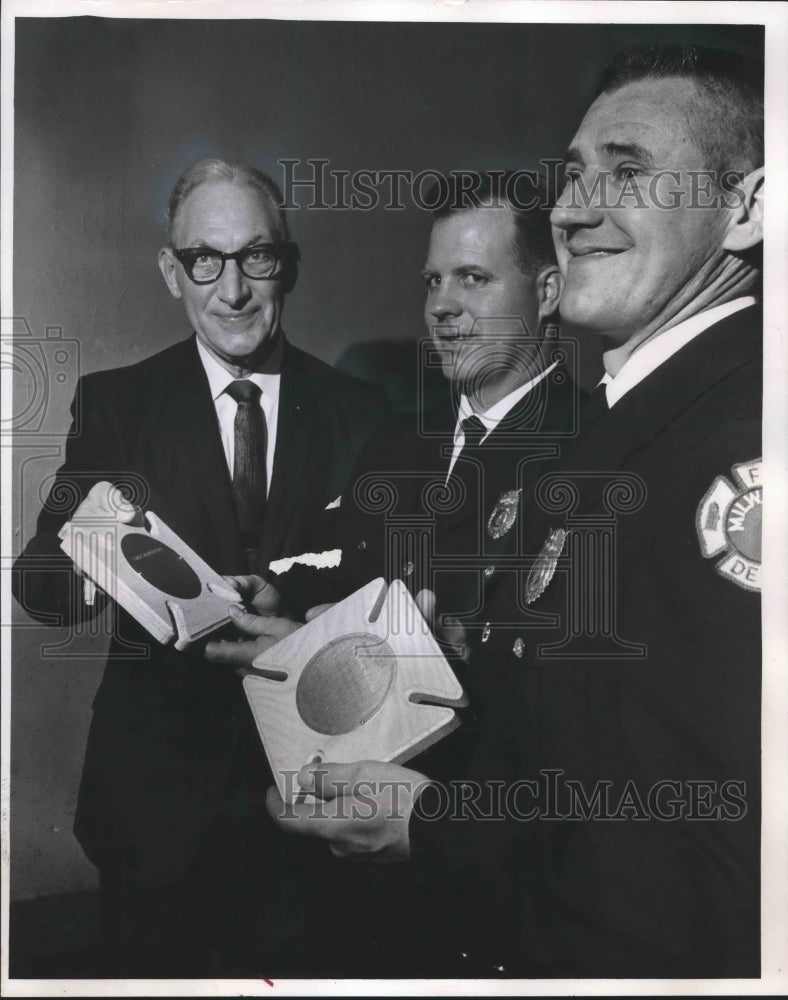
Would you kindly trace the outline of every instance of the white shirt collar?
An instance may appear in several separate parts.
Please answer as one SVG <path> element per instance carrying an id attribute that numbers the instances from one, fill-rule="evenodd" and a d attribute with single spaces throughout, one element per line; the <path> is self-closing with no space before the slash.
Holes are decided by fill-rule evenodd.
<path id="1" fill-rule="evenodd" d="M 605 384 L 608 406 L 613 407 L 622 397 L 695 337 L 714 324 L 757 302 L 754 296 L 743 296 L 699 313 L 647 341 L 630 356 L 615 377 L 605 374 L 598 384 Z"/>
<path id="2" fill-rule="evenodd" d="M 493 431 L 510 410 L 558 365 L 555 361 L 552 365 L 540 372 L 537 376 L 504 397 L 484 412 L 474 413 L 486 427 L 486 433 L 482 441 Z M 455 445 L 460 436 L 465 440 L 461 425 L 463 420 L 474 414 L 470 401 L 463 393 L 460 397 L 458 412 L 458 418 L 455 430 Z"/>
<path id="3" fill-rule="evenodd" d="M 210 353 L 198 338 L 196 342 L 199 355 L 208 379 L 212 397 L 215 403 L 224 394 L 226 389 L 236 379 Z M 271 398 L 277 398 L 281 375 L 276 374 L 253 373 L 247 377 L 261 388 Z"/>

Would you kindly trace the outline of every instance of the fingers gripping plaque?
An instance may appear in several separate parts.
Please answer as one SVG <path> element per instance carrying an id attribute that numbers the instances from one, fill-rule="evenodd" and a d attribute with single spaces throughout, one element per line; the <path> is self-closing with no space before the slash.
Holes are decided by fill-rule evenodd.
<path id="1" fill-rule="evenodd" d="M 468 704 L 464 692 L 402 581 L 394 581 L 388 589 L 382 579 L 373 581 L 253 660 L 254 672 L 244 677 L 245 692 L 282 798 L 290 799 L 297 790 L 293 775 L 309 762 L 330 761 L 345 763 L 368 759 L 401 763 L 441 739 L 460 723 L 454 709 Z"/>
<path id="2" fill-rule="evenodd" d="M 144 515 L 148 526 L 136 527 L 109 520 L 76 519 L 67 523 L 60 532 L 61 546 L 80 570 L 142 624 L 155 639 L 164 644 L 174 641 L 175 648 L 181 650 L 229 622 L 229 605 L 239 605 L 239 595 L 228 587 L 222 578 L 153 513 Z"/>

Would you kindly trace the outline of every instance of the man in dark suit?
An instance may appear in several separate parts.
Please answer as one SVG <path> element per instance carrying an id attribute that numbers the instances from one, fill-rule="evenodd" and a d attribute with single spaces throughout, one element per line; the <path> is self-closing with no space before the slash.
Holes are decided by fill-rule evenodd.
<path id="1" fill-rule="evenodd" d="M 456 907 L 447 936 L 454 946 L 435 965 L 436 974 L 487 976 L 699 977 L 759 975 L 760 613 L 760 483 L 761 321 L 758 306 L 763 185 L 761 73 L 731 53 L 656 47 L 614 57 L 567 155 L 567 184 L 552 213 L 558 257 L 566 283 L 560 311 L 578 334 L 603 338 L 605 374 L 580 436 L 543 478 L 525 515 L 524 551 L 496 566 L 483 613 L 490 629 L 476 653 L 484 718 L 462 788 L 431 783 L 411 769 L 368 763 L 303 770 L 301 784 L 335 803 L 329 811 L 285 817 L 274 792 L 269 801 L 280 822 L 329 840 L 335 853 L 411 860 L 463 885 L 467 903 Z M 365 820 L 354 819 L 349 805 L 358 779 L 399 782 L 399 813 L 383 808 Z"/>
<path id="2" fill-rule="evenodd" d="M 487 521 L 502 504 L 512 506 L 517 493 L 529 493 L 546 461 L 558 454 L 559 442 L 574 436 L 577 388 L 568 374 L 570 345 L 545 337 L 545 326 L 558 307 L 562 284 L 552 247 L 547 187 L 534 175 L 498 172 L 478 173 L 470 190 L 467 174 L 447 176 L 435 189 L 444 194 L 435 212 L 423 273 L 426 290 L 424 318 L 431 338 L 422 344 L 422 369 L 439 368 L 449 384 L 441 402 L 390 418 L 369 438 L 355 466 L 338 515 L 338 534 L 343 553 L 341 572 L 346 593 L 377 576 L 404 579 L 414 594 L 427 587 L 438 594 L 443 616 L 471 616 L 481 605 L 487 566 L 500 547 L 499 533 L 487 531 Z"/>
<path id="3" fill-rule="evenodd" d="M 562 283 L 554 256 L 546 187 L 536 176 L 491 171 L 476 175 L 473 189 L 467 190 L 468 175 L 448 175 L 438 187 L 445 194 L 436 210 L 422 275 L 426 289 L 424 316 L 431 340 L 422 345 L 422 365 L 440 367 L 448 385 L 442 402 L 384 421 L 363 447 L 341 500 L 336 541 L 344 554 L 337 572 L 316 571 L 312 599 L 338 600 L 377 577 L 404 580 L 414 595 L 426 587 L 436 593 L 443 617 L 470 625 L 482 606 L 491 566 L 511 540 L 519 495 L 529 495 L 541 471 L 575 433 L 578 388 L 568 373 L 572 344 L 545 337 L 545 326 L 558 307 Z M 328 975 L 396 975 L 392 952 L 412 954 L 430 939 L 424 929 L 440 925 L 453 885 L 376 867 L 332 865 L 346 902 L 344 918 L 333 925 L 340 941 L 349 936 L 366 943 L 349 953 L 337 943 L 325 948 L 333 958 Z M 478 720 L 476 689 L 485 680 L 454 657 L 453 664 L 470 698 L 460 729 L 414 760 L 412 765 L 436 778 L 455 774 L 473 743 Z M 244 655 L 270 642 L 265 633 L 259 645 L 209 646 L 209 654 L 241 665 Z M 324 869 L 315 911 L 322 915 L 328 872 Z M 422 899 L 417 912 L 408 912 L 413 895 Z"/>
<path id="4" fill-rule="evenodd" d="M 426 291 L 424 318 L 431 338 L 422 344 L 422 378 L 428 368 L 441 368 L 448 389 L 440 403 L 418 407 L 417 412 L 393 415 L 373 432 L 360 452 L 343 495 L 336 522 L 335 542 L 342 550 L 341 566 L 335 571 L 317 570 L 307 592 L 311 601 L 337 601 L 377 577 L 404 580 L 414 595 L 426 587 L 438 594 L 441 616 L 471 622 L 482 604 L 491 561 L 510 543 L 519 496 L 529 496 L 545 464 L 558 454 L 561 443 L 575 436 L 579 390 L 569 374 L 574 344 L 546 336 L 549 319 L 557 310 L 563 283 L 555 259 L 549 220 L 549 192 L 537 175 L 492 171 L 474 175 L 470 189 L 468 172 L 445 177 L 426 199 L 437 203 L 423 274 Z M 208 654 L 245 667 L 256 649 L 251 643 L 218 649 L 213 643 Z M 502 529 L 488 527 L 493 516 L 502 516 Z M 257 648 L 262 650 L 270 640 L 265 633 Z"/>
<path id="5" fill-rule="evenodd" d="M 358 448 L 384 411 L 381 394 L 287 343 L 282 328 L 282 310 L 297 277 L 298 250 L 290 239 L 279 193 L 270 178 L 246 165 L 210 159 L 193 165 L 176 184 L 168 204 L 169 244 L 160 251 L 159 264 L 170 293 L 183 302 L 195 335 L 134 366 L 84 376 L 76 393 L 83 424 L 68 437 L 65 459 L 40 515 L 36 533 L 17 563 L 17 599 L 31 615 L 70 622 L 95 613 L 103 601 L 90 593 L 59 549 L 58 531 L 69 518 L 134 520 L 150 508 L 220 574 L 266 573 L 270 560 L 322 546 L 324 509 L 340 494 Z M 261 798 L 269 773 L 236 675 L 194 653 L 157 645 L 131 617 L 118 610 L 104 678 L 96 696 L 75 821 L 76 836 L 100 873 L 104 922 L 113 952 L 106 975 L 200 976 L 259 973 L 261 900 L 275 928 L 280 890 L 289 880 L 279 855 L 277 831 L 264 814 Z M 298 594 L 284 590 L 285 605 L 298 614 Z"/>
<path id="6" fill-rule="evenodd" d="M 336 543 L 343 552 L 338 571 L 315 570 L 308 594 L 311 601 L 337 601 L 377 577 L 403 580 L 414 595 L 426 588 L 436 593 L 442 618 L 472 625 L 483 603 L 491 565 L 522 528 L 512 531 L 520 496 L 529 496 L 544 467 L 575 434 L 579 389 L 568 373 L 572 344 L 545 336 L 547 323 L 558 307 L 563 282 L 556 263 L 549 220 L 549 195 L 544 182 L 534 175 L 492 171 L 478 174 L 469 190 L 467 173 L 447 176 L 436 188 L 444 194 L 436 209 L 423 274 L 426 291 L 424 317 L 431 338 L 422 345 L 422 366 L 440 367 L 449 389 L 440 403 L 383 421 L 361 450 L 341 500 L 336 525 Z M 270 644 L 266 632 L 259 643 L 208 647 L 209 655 L 245 667 L 255 650 Z M 444 756 L 442 747 L 430 754 L 435 763 Z M 268 626 L 246 619 L 249 628 Z M 456 746 L 448 755 L 456 765 Z"/>

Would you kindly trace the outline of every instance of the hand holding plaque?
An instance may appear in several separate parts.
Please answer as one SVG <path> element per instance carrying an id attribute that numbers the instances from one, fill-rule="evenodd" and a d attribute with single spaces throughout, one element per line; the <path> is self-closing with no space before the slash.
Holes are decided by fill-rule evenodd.
<path id="1" fill-rule="evenodd" d="M 388 589 L 381 578 L 360 589 L 260 655 L 253 662 L 254 672 L 243 678 L 245 691 L 281 797 L 287 801 L 298 791 L 293 778 L 304 765 L 324 761 L 347 763 L 363 760 L 402 763 L 437 741 L 460 724 L 455 709 L 468 703 L 462 689 L 404 583 L 395 580 Z"/>
<path id="2" fill-rule="evenodd" d="M 175 648 L 180 650 L 231 622 L 230 607 L 239 604 L 239 595 L 151 511 L 143 514 L 132 507 L 115 487 L 103 482 L 95 485 L 72 519 L 60 530 L 61 546 L 87 578 L 102 589 L 136 619 L 161 643 L 174 642 Z"/>

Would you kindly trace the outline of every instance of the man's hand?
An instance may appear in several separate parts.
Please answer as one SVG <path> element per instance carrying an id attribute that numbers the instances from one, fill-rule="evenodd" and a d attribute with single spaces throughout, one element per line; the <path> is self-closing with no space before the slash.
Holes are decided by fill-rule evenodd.
<path id="1" fill-rule="evenodd" d="M 307 610 L 305 614 L 305 622 L 310 622 L 335 606 L 334 602 L 325 604 L 318 605 Z"/>
<path id="2" fill-rule="evenodd" d="M 424 775 L 398 765 L 373 761 L 363 761 L 350 764 L 330 763 L 311 764 L 300 770 L 297 780 L 301 789 L 316 798 L 307 801 L 300 800 L 284 803 L 276 788 L 269 788 L 267 795 L 267 808 L 274 821 L 286 832 L 320 838 L 326 841 L 335 856 L 372 859 L 382 862 L 406 861 L 410 855 L 408 825 L 415 801 L 429 781 Z"/>
<path id="3" fill-rule="evenodd" d="M 470 654 L 467 632 L 464 626 L 456 619 L 446 615 L 439 624 L 436 620 L 436 598 L 434 592 L 426 589 L 419 592 L 415 597 L 415 601 L 422 615 L 431 628 L 436 639 L 440 642 L 451 647 L 451 652 L 465 662 Z"/>
<path id="4" fill-rule="evenodd" d="M 144 525 L 143 512 L 128 501 L 120 489 L 105 481 L 94 485 L 72 516 L 72 520 L 77 521 L 83 520 L 90 521 L 110 520 L 139 527 Z"/>
<path id="5" fill-rule="evenodd" d="M 255 638 L 249 639 L 209 641 L 206 645 L 204 651 L 205 658 L 212 662 L 230 665 L 239 668 L 251 668 L 253 660 L 261 653 L 267 650 L 300 628 L 300 624 L 287 619 L 271 616 L 259 616 L 230 606 L 229 613 L 234 625 L 243 633 Z"/>
<path id="6" fill-rule="evenodd" d="M 420 612 L 430 627 L 438 641 L 453 647 L 453 653 L 463 659 L 467 659 L 468 651 L 468 638 L 466 629 L 458 620 L 446 615 L 440 623 L 436 625 L 436 598 L 433 591 L 425 589 L 416 594 L 415 602 Z M 310 622 L 334 606 L 334 604 L 322 604 L 307 610 L 305 617 L 306 622 Z"/>
<path id="7" fill-rule="evenodd" d="M 130 503 L 120 489 L 105 481 L 101 481 L 93 486 L 73 514 L 71 520 L 78 524 L 82 521 L 85 530 L 93 529 L 99 525 L 108 527 L 112 524 L 127 524 L 137 527 L 143 527 L 145 523 L 142 510 Z M 75 564 L 73 569 L 78 578 L 83 580 L 83 600 L 85 605 L 94 607 L 99 587 Z"/>
<path id="8" fill-rule="evenodd" d="M 250 668 L 255 657 L 291 634 L 301 626 L 297 623 L 274 615 L 282 602 L 277 589 L 258 575 L 223 577 L 229 588 L 237 592 L 244 604 L 253 608 L 253 613 L 230 606 L 229 613 L 236 628 L 245 635 L 253 637 L 247 641 L 242 638 L 235 642 L 227 640 L 211 641 L 205 645 L 204 655 L 209 661 L 246 669 Z"/>
<path id="9" fill-rule="evenodd" d="M 258 575 L 244 575 L 242 576 L 227 576 L 223 578 L 228 587 L 238 593 L 243 604 L 254 609 L 257 615 L 275 615 L 279 610 L 281 603 L 281 597 L 276 587 Z"/>

